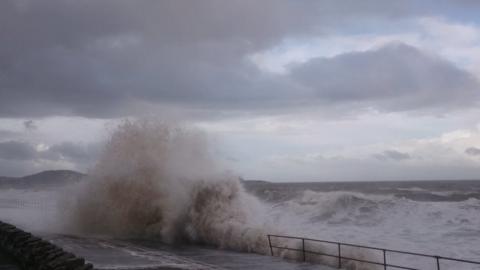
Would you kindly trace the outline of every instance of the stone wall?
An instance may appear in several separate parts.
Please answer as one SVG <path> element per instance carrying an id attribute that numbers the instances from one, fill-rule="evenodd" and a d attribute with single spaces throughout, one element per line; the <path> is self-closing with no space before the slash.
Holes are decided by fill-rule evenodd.
<path id="1" fill-rule="evenodd" d="M 22 269 L 31 270 L 29 269 L 48 270 L 93 270 L 93 265 L 86 263 L 84 259 L 76 256 L 49 242 L 22 230 L 12 225 L 0 221 L 0 250 L 9 255 L 17 262 Z"/>

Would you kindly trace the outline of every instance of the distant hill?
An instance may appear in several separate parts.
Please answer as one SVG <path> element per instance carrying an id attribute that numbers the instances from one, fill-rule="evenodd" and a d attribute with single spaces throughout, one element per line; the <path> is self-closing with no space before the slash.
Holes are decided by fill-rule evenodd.
<path id="1" fill-rule="evenodd" d="M 35 174 L 22 177 L 0 177 L 0 189 L 8 188 L 23 189 L 46 189 L 58 187 L 62 187 L 67 185 L 80 182 L 86 175 L 75 171 L 67 170 L 48 170 L 50 171 L 45 171 Z"/>
<path id="2" fill-rule="evenodd" d="M 241 181 L 246 183 L 261 184 L 271 184 L 271 182 L 264 180 L 252 180 L 248 179 L 246 180 L 244 179 L 240 179 Z"/>

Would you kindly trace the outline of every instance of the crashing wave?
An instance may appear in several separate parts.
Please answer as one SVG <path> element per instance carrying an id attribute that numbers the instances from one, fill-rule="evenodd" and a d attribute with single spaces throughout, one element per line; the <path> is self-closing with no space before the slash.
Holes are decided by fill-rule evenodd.
<path id="1" fill-rule="evenodd" d="M 131 122 L 127 121 L 112 134 L 98 163 L 89 174 L 89 181 L 78 193 L 70 207 L 70 218 L 72 228 L 79 232 L 87 233 L 108 234 L 119 237 L 140 237 L 155 238 L 168 243 L 188 242 L 246 251 L 265 253 L 267 249 L 266 239 L 264 206 L 253 196 L 245 192 L 238 179 L 228 174 L 219 172 L 206 144 L 205 136 L 198 131 L 179 127 L 174 127 L 149 121 Z"/>

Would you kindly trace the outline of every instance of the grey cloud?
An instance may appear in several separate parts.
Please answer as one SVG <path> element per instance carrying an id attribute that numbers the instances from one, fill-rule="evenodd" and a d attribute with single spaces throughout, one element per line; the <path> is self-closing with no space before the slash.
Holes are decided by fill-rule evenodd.
<path id="1" fill-rule="evenodd" d="M 401 152 L 394 150 L 385 150 L 384 152 L 377 154 L 373 155 L 376 159 L 384 161 L 388 160 L 392 160 L 399 161 L 404 160 L 411 159 L 411 158 L 410 154 Z"/>
<path id="2" fill-rule="evenodd" d="M 236 2 L 214 1 L 191 2 L 173 1 L 104 1 L 85 1 L 81 2 L 47 1 L 40 3 L 36 1 L 4 1 L 0 9 L 2 46 L 0 50 L 0 116 L 78 115 L 107 117 L 128 114 L 130 107 L 138 101 L 165 104 L 194 105 L 210 107 L 227 102 L 231 104 L 251 101 L 260 96 L 271 96 L 263 93 L 265 88 L 257 83 L 260 79 L 244 59 L 245 55 L 259 48 L 271 45 L 274 40 L 279 40 L 290 26 L 282 20 L 289 18 L 286 6 L 269 3 L 241 1 Z"/>
<path id="3" fill-rule="evenodd" d="M 101 143 L 95 143 L 89 144 L 70 142 L 65 142 L 51 146 L 46 150 L 38 151 L 34 145 L 28 142 L 11 140 L 9 141 L 0 142 L 0 176 L 22 176 L 31 173 L 35 173 L 42 170 L 65 168 L 70 169 L 85 171 L 89 168 L 96 162 L 99 152 L 102 148 Z"/>
<path id="4" fill-rule="evenodd" d="M 198 1 L 92 1 L 7 1 L 0 2 L 0 37 L 2 42 L 0 56 L 0 117 L 24 117 L 56 115 L 78 115 L 90 117 L 117 117 L 134 113 L 143 103 L 213 110 L 241 111 L 245 112 L 290 107 L 300 107 L 311 101 L 316 105 L 326 102 L 374 98 L 383 107 L 390 110 L 416 108 L 426 103 L 444 104 L 445 96 L 451 99 L 452 95 L 440 91 L 440 97 L 429 97 L 429 91 L 409 96 L 421 86 L 436 87 L 445 82 L 453 88 L 464 87 L 470 88 L 472 84 L 464 73 L 418 53 L 419 58 L 407 58 L 419 62 L 415 71 L 420 73 L 414 80 L 425 74 L 421 67 L 428 69 L 438 64 L 441 77 L 449 78 L 432 85 L 430 77 L 424 82 L 414 81 L 412 87 L 401 85 L 411 90 L 401 96 L 398 104 L 387 97 L 393 97 L 377 89 L 367 95 L 341 90 L 348 85 L 331 80 L 338 92 L 312 92 L 312 82 L 316 88 L 319 83 L 309 78 L 311 70 L 318 70 L 326 60 L 315 60 L 296 70 L 295 75 L 305 86 L 290 78 L 263 74 L 245 59 L 249 54 L 275 45 L 288 37 L 327 34 L 338 27 L 350 29 L 363 20 L 376 21 L 398 19 L 418 14 L 435 13 L 414 1 L 401 1 L 392 4 L 382 1 L 365 1 L 360 4 L 356 1 L 224 1 L 220 0 Z M 382 64 L 388 66 L 389 61 L 400 61 L 386 50 L 357 56 L 347 55 L 329 61 L 338 65 L 323 71 L 323 75 L 353 71 L 346 63 Z M 394 79 L 386 78 L 398 83 L 412 75 L 405 63 L 399 63 L 392 71 L 403 72 Z M 364 88 L 375 86 L 372 82 L 356 81 L 354 75 L 345 79 L 352 79 Z M 459 100 L 454 96 L 448 104 L 465 102 L 462 93 Z M 400 49 L 398 54 L 409 56 L 405 49 Z M 392 86 L 387 81 L 378 86 Z M 372 57 L 381 59 L 375 62 Z M 378 71 L 374 67 L 370 72 Z"/>
<path id="5" fill-rule="evenodd" d="M 65 160 L 80 164 L 85 163 L 90 163 L 96 159 L 101 148 L 100 144 L 86 144 L 70 142 L 65 142 L 51 146 L 46 150 L 39 151 L 31 144 L 27 142 L 17 141 L 12 140 L 10 141 L 0 142 L 0 159 L 7 160 L 13 160 L 26 161 L 41 160 L 58 161 Z"/>
<path id="6" fill-rule="evenodd" d="M 444 163 L 440 161 L 431 163 L 431 160 L 427 162 L 386 162 L 381 160 L 371 159 L 357 159 L 347 158 L 335 160 L 330 159 L 320 160 L 309 165 L 290 163 L 286 164 L 282 163 L 278 165 L 270 166 L 268 171 L 262 179 L 290 181 L 302 179 L 304 181 L 389 181 L 422 180 L 452 180 L 477 179 L 480 172 L 480 167 L 475 163 L 464 163 L 460 161 L 450 161 Z M 259 169 L 252 168 L 252 172 Z"/>
<path id="7" fill-rule="evenodd" d="M 459 69 L 450 63 L 435 56 L 426 54 L 413 47 L 399 43 L 394 43 L 373 51 L 349 53 L 331 58 L 318 58 L 298 67 L 293 70 L 293 75 L 296 79 L 314 92 L 315 98 L 327 104 L 346 103 L 354 107 L 371 107 L 382 110 L 391 111 L 400 111 L 433 109 L 449 110 L 477 104 L 480 86 L 476 79 L 469 73 Z"/>
<path id="8" fill-rule="evenodd" d="M 465 149 L 465 153 L 472 156 L 480 156 L 480 148 L 472 147 L 468 147 L 470 148 Z"/>
<path id="9" fill-rule="evenodd" d="M 14 131 L 4 129 L 0 129 L 0 139 L 4 139 L 3 140 L 11 138 L 20 136 L 21 134 L 21 133 Z"/>
<path id="10" fill-rule="evenodd" d="M 0 159 L 11 160 L 31 160 L 36 158 L 37 152 L 35 148 L 31 145 L 27 143 L 23 142 L 15 141 L 7 141 L 3 142 L 0 142 Z"/>
<path id="11" fill-rule="evenodd" d="M 100 146 L 98 145 L 87 145 L 78 143 L 68 142 L 62 142 L 64 143 L 54 145 L 49 148 L 46 154 L 49 158 L 54 159 L 64 159 L 71 160 L 77 162 L 91 162 L 95 160 L 98 155 L 99 150 Z"/>

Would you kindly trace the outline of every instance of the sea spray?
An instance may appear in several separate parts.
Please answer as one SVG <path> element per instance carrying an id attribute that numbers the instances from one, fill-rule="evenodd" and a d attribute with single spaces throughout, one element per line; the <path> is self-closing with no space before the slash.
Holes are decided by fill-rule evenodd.
<path id="1" fill-rule="evenodd" d="M 97 234 L 123 238 L 142 238 L 155 239 L 168 243 L 202 244 L 221 248 L 266 254 L 270 252 L 266 235 L 270 233 L 275 234 L 288 234 L 293 230 L 286 224 L 276 224 L 275 218 L 268 214 L 274 209 L 267 203 L 260 202 L 258 198 L 246 192 L 238 177 L 221 170 L 211 152 L 205 135 L 199 131 L 190 128 L 167 125 L 153 121 L 126 121 L 113 132 L 97 164 L 89 173 L 88 179 L 62 206 L 67 210 L 70 229 L 77 233 Z M 275 255 L 295 259 L 302 258 L 302 253 L 289 250 L 275 249 Z M 292 248 L 301 248 L 300 243 L 293 243 L 279 239 L 274 245 Z M 344 262 L 348 269 L 365 269 L 358 264 Z M 323 258 L 314 258 L 310 261 L 329 263 Z"/>
<path id="2" fill-rule="evenodd" d="M 83 233 L 107 234 L 119 237 L 138 237 L 155 238 L 168 243 L 186 242 L 199 243 L 238 250 L 263 253 L 267 252 L 265 208 L 255 197 L 245 192 L 237 177 L 221 172 L 209 151 L 206 138 L 201 132 L 188 128 L 171 126 L 152 121 L 126 121 L 113 133 L 96 165 L 89 174 L 89 178 L 85 186 L 79 190 L 69 207 L 72 228 Z"/>

